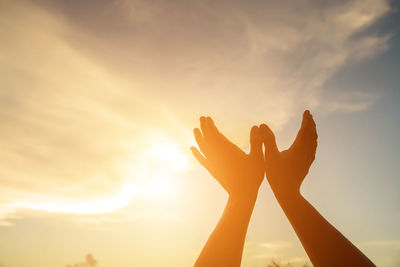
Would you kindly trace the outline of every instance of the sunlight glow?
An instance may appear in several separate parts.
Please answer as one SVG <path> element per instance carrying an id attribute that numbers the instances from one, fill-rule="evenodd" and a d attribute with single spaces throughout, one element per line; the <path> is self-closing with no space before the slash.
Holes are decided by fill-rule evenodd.
<path id="1" fill-rule="evenodd" d="M 85 199 L 77 199 L 73 201 L 66 198 L 36 202 L 32 202 L 20 203 L 19 206 L 25 208 L 33 210 L 38 210 L 50 212 L 64 213 L 83 214 L 98 214 L 111 212 L 118 209 L 128 206 L 132 200 L 134 196 L 138 195 L 140 188 L 133 184 L 124 184 L 118 192 L 111 196 L 104 197 L 100 197 L 93 199 L 89 200 Z"/>
<path id="2" fill-rule="evenodd" d="M 172 142 L 167 140 L 163 140 L 155 143 L 147 150 L 147 156 L 149 160 L 158 162 L 162 167 L 171 171 L 177 171 L 185 169 L 188 165 L 188 161 L 185 155 L 178 149 L 177 145 Z"/>
<path id="3" fill-rule="evenodd" d="M 152 138 L 150 144 L 135 152 L 140 155 L 139 160 L 128 161 L 128 172 L 124 178 L 124 182 L 120 185 L 118 190 L 107 195 L 88 197 L 71 198 L 67 196 L 57 197 L 52 196 L 29 199 L 14 205 L 14 209 L 21 208 L 50 212 L 80 214 L 94 214 L 109 213 L 128 206 L 136 197 L 151 199 L 157 199 L 161 198 L 165 200 L 172 197 L 176 188 L 175 178 L 181 172 L 187 169 L 189 163 L 185 154 L 179 149 L 178 145 L 166 137 L 156 139 Z"/>
<path id="4" fill-rule="evenodd" d="M 134 171 L 140 171 L 141 175 L 138 177 L 140 181 L 140 185 L 143 191 L 142 192 L 145 197 L 159 198 L 160 197 L 172 196 L 176 188 L 176 184 L 174 181 L 179 174 L 188 168 L 189 162 L 185 154 L 179 149 L 178 145 L 166 137 L 158 138 L 152 140 L 152 144 L 146 148 L 143 154 L 144 155 L 142 164 L 139 166 L 135 166 Z"/>

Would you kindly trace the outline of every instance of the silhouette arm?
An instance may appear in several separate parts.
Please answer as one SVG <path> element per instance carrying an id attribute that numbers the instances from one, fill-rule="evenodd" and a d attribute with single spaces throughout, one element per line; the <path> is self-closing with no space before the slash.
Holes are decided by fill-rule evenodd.
<path id="1" fill-rule="evenodd" d="M 201 129 L 194 129 L 195 138 L 200 150 L 194 147 L 191 148 L 195 157 L 210 173 L 220 184 L 227 192 L 229 196 L 227 203 L 221 218 L 207 241 L 198 258 L 195 264 L 196 267 L 218 267 L 233 267 L 240 266 L 245 238 L 250 218 L 254 207 L 258 192 L 259 187 L 262 182 L 264 175 L 264 163 L 261 138 L 258 127 L 254 126 L 251 131 L 250 136 L 250 140 L 251 150 L 249 154 L 245 153 L 219 132 L 210 118 L 200 117 L 200 123 Z"/>
<path id="2" fill-rule="evenodd" d="M 311 165 L 315 158 L 315 154 L 317 146 L 317 137 L 316 126 L 312 116 L 309 111 L 305 111 L 303 115 L 303 119 L 301 127 L 297 136 L 291 147 L 287 150 L 280 152 L 278 150 L 273 132 L 264 124 L 260 126 L 261 132 L 265 147 L 265 158 L 267 179 L 279 203 L 301 242 L 305 250 L 314 266 L 375 266 L 365 255 L 337 230 L 300 194 L 300 187 L 302 182 L 306 176 Z"/>
<path id="3" fill-rule="evenodd" d="M 245 199 L 236 199 L 233 197 L 229 197 L 229 198 L 222 216 L 203 249 L 195 264 L 196 267 L 205 266 L 240 266 L 241 262 L 244 243 L 248 226 L 257 196 L 255 195 Z"/>
<path id="4" fill-rule="evenodd" d="M 300 193 L 282 197 L 276 194 L 276 196 L 284 212 L 295 231 L 309 257 L 314 266 L 375 266 L 366 256 L 345 237 L 320 214 Z"/>

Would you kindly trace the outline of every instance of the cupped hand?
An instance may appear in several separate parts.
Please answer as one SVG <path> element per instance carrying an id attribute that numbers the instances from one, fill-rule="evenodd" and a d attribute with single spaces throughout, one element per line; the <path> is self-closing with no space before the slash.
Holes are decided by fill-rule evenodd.
<path id="1" fill-rule="evenodd" d="M 259 128 L 255 126 L 251 129 L 250 140 L 251 151 L 248 155 L 230 141 L 218 131 L 213 121 L 210 117 L 200 117 L 200 129 L 194 128 L 194 135 L 200 151 L 196 147 L 191 147 L 192 152 L 196 158 L 222 186 L 227 191 L 230 196 L 239 197 L 247 197 L 251 195 L 257 195 L 258 190 L 264 176 L 264 159 L 262 149 L 262 142 Z"/>
<path id="2" fill-rule="evenodd" d="M 299 131 L 295 140 L 289 149 L 279 152 L 276 143 L 274 134 L 267 125 L 264 124 L 260 125 L 260 129 L 265 148 L 265 166 L 267 179 L 276 196 L 289 196 L 296 193 L 299 193 L 301 184 L 308 172 L 311 165 L 314 160 L 317 146 L 317 138 L 316 125 L 310 112 L 306 110 L 303 115 L 303 120 Z"/>

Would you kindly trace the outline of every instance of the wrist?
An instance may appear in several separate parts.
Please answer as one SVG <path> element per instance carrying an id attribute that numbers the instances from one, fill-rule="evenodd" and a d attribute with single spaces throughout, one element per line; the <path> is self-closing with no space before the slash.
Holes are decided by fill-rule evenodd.
<path id="1" fill-rule="evenodd" d="M 256 201 L 258 193 L 258 191 L 253 191 L 255 192 L 250 192 L 243 194 L 231 194 L 229 195 L 229 199 L 228 201 L 235 204 L 246 205 L 254 205 Z"/>
<path id="2" fill-rule="evenodd" d="M 285 192 L 285 194 L 282 194 L 276 197 L 282 209 L 286 210 L 297 209 L 304 201 L 305 200 L 301 194 L 300 191 L 295 191 L 291 192 Z"/>
<path id="3" fill-rule="evenodd" d="M 302 197 L 299 188 L 289 188 L 279 189 L 271 187 L 274 194 L 276 198 L 281 205 L 284 204 L 291 204 L 292 202 L 296 202 L 300 200 Z"/>

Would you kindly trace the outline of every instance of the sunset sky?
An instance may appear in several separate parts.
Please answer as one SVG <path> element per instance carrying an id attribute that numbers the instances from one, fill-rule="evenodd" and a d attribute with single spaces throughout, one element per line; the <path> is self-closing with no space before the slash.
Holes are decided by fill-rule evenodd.
<path id="1" fill-rule="evenodd" d="M 400 266 L 400 36 L 400 2 L 383 0 L 287 1 L 189 0 L 111 0 L 89 1 L 38 0 L 26 1 L 0 0 L 0 267 L 54 267 L 83 262 L 90 252 L 101 267 L 154 266 L 177 267 L 191 266 L 218 220 L 228 195 L 192 156 L 189 147 L 195 144 L 191 129 L 199 126 L 199 115 L 211 116 L 221 131 L 246 152 L 249 148 L 249 133 L 252 125 L 266 123 L 275 131 L 279 147 L 284 150 L 293 140 L 300 125 L 303 109 L 310 109 L 316 121 L 319 138 L 316 159 L 302 188 L 302 193 L 325 217 L 379 266 Z M 262 267 L 272 259 L 282 262 L 303 263 L 309 260 L 268 185 L 263 181 L 248 231 L 243 259 L 243 267 Z"/>

